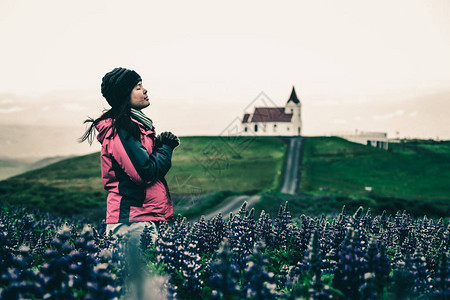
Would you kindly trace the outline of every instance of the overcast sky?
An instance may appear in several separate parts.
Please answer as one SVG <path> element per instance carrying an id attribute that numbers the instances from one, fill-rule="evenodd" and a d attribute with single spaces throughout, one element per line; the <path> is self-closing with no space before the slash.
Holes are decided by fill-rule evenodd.
<path id="1" fill-rule="evenodd" d="M 277 105 L 284 106 L 294 85 L 302 104 L 304 135 L 316 135 L 354 129 L 386 131 L 391 136 L 428 137 L 450 139 L 450 123 L 443 111 L 450 108 L 450 0 L 404 1 L 222 1 L 78 1 L 44 0 L 38 1 L 0 0 L 0 126 L 68 126 L 80 136 L 84 128 L 81 124 L 87 115 L 95 117 L 107 106 L 100 93 L 100 84 L 103 74 L 118 66 L 134 69 L 142 76 L 144 85 L 149 91 L 151 106 L 143 111 L 154 120 L 158 131 L 172 130 L 176 135 L 217 135 L 237 117 L 241 117 L 244 109 L 262 90 Z M 73 152 L 89 151 L 74 144 Z M 0 156 L 8 154 L 0 141 Z"/>

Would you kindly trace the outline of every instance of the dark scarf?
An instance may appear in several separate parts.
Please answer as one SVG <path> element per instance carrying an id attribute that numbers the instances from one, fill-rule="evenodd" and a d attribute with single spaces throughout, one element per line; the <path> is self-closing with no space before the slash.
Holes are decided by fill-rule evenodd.
<path id="1" fill-rule="evenodd" d="M 133 108 L 131 108 L 131 113 L 133 118 L 142 123 L 146 128 L 150 130 L 155 131 L 155 128 L 151 119 L 149 118 L 142 112 Z"/>

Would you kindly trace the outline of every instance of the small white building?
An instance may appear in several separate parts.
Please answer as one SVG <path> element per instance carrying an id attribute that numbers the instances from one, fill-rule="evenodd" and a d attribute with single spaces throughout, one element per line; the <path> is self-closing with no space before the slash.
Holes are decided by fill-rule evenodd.
<path id="1" fill-rule="evenodd" d="M 254 112 L 252 113 L 245 113 L 241 122 L 242 131 L 241 129 L 242 136 L 243 135 L 279 136 L 300 136 L 302 127 L 301 112 L 301 104 L 296 94 L 294 86 L 290 96 L 284 107 L 255 107 Z"/>
<path id="2" fill-rule="evenodd" d="M 388 146 L 389 142 L 387 137 L 387 133 L 381 132 L 355 131 L 355 133 L 336 133 L 331 135 L 337 136 L 353 142 L 362 144 L 376 147 L 382 149 L 388 150 Z"/>

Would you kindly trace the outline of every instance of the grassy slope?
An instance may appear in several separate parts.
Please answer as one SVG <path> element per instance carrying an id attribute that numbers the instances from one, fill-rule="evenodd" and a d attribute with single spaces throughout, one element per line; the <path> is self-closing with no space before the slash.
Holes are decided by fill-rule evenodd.
<path id="1" fill-rule="evenodd" d="M 432 143 L 424 141 L 414 141 L 403 144 L 390 144 L 390 150 L 386 151 L 350 142 L 340 138 L 310 137 L 305 140 L 300 191 L 299 195 L 285 195 L 278 193 L 267 193 L 256 207 L 256 211 L 264 209 L 272 214 L 276 213 L 280 204 L 289 201 L 293 215 L 297 215 L 302 213 L 317 215 L 338 213 L 344 204 L 349 211 L 354 211 L 360 206 L 371 209 L 378 214 L 385 210 L 389 213 L 394 213 L 399 210 L 406 210 L 413 215 L 420 216 L 425 214 L 435 217 L 448 217 L 450 213 L 450 142 Z M 373 191 L 369 193 L 363 189 L 367 186 L 372 187 Z"/>
<path id="2" fill-rule="evenodd" d="M 433 145 L 418 145 L 429 150 L 427 152 L 419 153 L 412 151 L 409 142 L 406 146 L 391 144 L 391 150 L 387 151 L 354 143 L 338 138 L 308 138 L 305 143 L 302 179 L 300 185 L 300 189 L 305 192 L 322 193 L 323 190 L 345 195 L 366 195 L 364 187 L 368 186 L 373 188 L 373 194 L 391 197 L 411 198 L 441 201 L 450 201 L 450 142 Z M 436 153 L 431 149 L 436 148 Z"/>
<path id="3" fill-rule="evenodd" d="M 179 151 L 175 149 L 172 167 L 166 177 L 173 193 L 182 194 L 212 192 L 222 190 L 232 190 L 245 193 L 250 193 L 262 190 L 276 190 L 280 184 L 282 167 L 287 146 L 279 138 L 269 137 L 238 137 L 234 138 L 206 137 L 182 137 Z"/>
<path id="4" fill-rule="evenodd" d="M 330 137 L 309 137 L 305 139 L 302 170 L 299 195 L 287 195 L 279 193 L 265 193 L 262 199 L 255 207 L 258 214 L 263 209 L 272 215 L 277 213 L 279 206 L 289 200 L 292 214 L 297 216 L 302 213 L 311 215 L 332 214 L 339 212 L 344 204 L 350 212 L 354 212 L 360 205 L 377 213 L 382 213 L 383 209 L 390 213 L 394 213 L 399 210 L 406 210 L 413 215 L 418 216 L 448 217 L 450 213 L 450 141 L 435 143 L 424 141 L 412 141 L 401 144 L 390 144 L 389 151 L 382 150 L 350 142 L 340 138 Z M 367 186 L 373 187 L 373 191 L 369 193 L 363 189 Z"/>
<path id="5" fill-rule="evenodd" d="M 414 215 L 450 216 L 450 141 L 434 144 L 421 141 L 390 145 L 390 152 L 349 142 L 340 138 L 312 137 L 305 138 L 300 194 L 292 196 L 278 193 L 286 145 L 279 138 L 265 137 L 252 138 L 190 137 L 181 137 L 181 146 L 174 151 L 172 168 L 166 176 L 175 202 L 175 213 L 182 211 L 184 215 L 190 215 L 219 203 L 235 192 L 242 193 L 266 192 L 262 201 L 256 205 L 257 212 L 264 209 L 273 215 L 287 199 L 294 215 L 302 213 L 309 214 L 336 213 L 345 205 L 351 212 L 361 205 L 380 213 L 385 209 L 389 212 L 406 209 Z M 88 213 L 103 217 L 106 193 L 102 188 L 98 152 L 90 155 L 70 159 L 0 182 L 0 201 L 27 205 L 63 214 Z M 202 198 L 192 200 L 194 194 L 212 193 Z M 364 186 L 371 186 L 374 192 L 366 193 Z"/>
<path id="6" fill-rule="evenodd" d="M 246 137 L 229 138 L 213 137 L 180 137 L 181 145 L 174 151 L 172 167 L 166 177 L 173 195 L 180 194 L 195 194 L 225 190 L 231 190 L 239 192 L 254 192 L 264 190 L 277 190 L 280 181 L 280 177 L 286 146 L 280 138 L 268 137 L 260 137 L 256 138 Z M 102 187 L 99 157 L 99 152 L 89 155 L 68 159 L 38 170 L 32 171 L 0 182 L 0 201 L 7 203 L 25 205 L 65 215 L 81 214 L 88 214 L 97 217 L 104 216 L 104 210 L 106 194 Z"/>

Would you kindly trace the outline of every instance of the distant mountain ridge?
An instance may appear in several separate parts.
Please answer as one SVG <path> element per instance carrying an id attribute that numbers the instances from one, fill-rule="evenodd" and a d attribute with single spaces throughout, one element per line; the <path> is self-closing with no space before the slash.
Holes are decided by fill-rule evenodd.
<path id="1" fill-rule="evenodd" d="M 74 156 L 56 156 L 54 157 L 49 157 L 41 159 L 42 158 L 24 158 L 22 159 L 16 158 L 0 157 L 0 181 L 14 176 L 19 175 L 25 172 L 38 169 L 65 159 L 69 158 Z"/>

